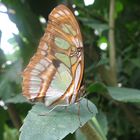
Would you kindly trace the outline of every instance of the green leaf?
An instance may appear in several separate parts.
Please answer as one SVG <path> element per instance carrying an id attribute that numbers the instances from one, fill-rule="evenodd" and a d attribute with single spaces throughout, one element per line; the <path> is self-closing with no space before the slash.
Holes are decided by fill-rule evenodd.
<path id="1" fill-rule="evenodd" d="M 8 82 L 6 78 L 1 79 L 3 80 L 0 79 L 0 98 L 5 101 L 7 99 L 11 97 L 11 95 L 14 95 L 12 88 L 12 87 L 9 82 Z"/>
<path id="2" fill-rule="evenodd" d="M 109 28 L 107 24 L 101 23 L 100 21 L 92 19 L 84 18 L 79 18 L 80 22 L 81 21 L 87 26 L 93 29 L 96 29 L 99 33 L 100 35 L 103 31 L 108 30 L 108 28 Z"/>
<path id="3" fill-rule="evenodd" d="M 10 38 L 9 37 L 8 41 L 11 45 L 16 46 L 17 44 L 17 42 L 16 42 L 14 37 Z"/>
<path id="4" fill-rule="evenodd" d="M 2 49 L 0 47 L 0 69 L 3 63 L 4 64 L 6 62 L 6 58 L 4 53 Z M 1 38 L 0 37 L 0 39 L 1 39 Z"/>
<path id="5" fill-rule="evenodd" d="M 18 84 L 22 83 L 21 82 L 21 78 L 22 66 L 22 60 L 18 59 L 20 60 L 15 61 L 14 64 L 10 67 L 11 68 L 7 70 L 5 76 L 5 77 L 8 81 L 15 82 Z"/>
<path id="6" fill-rule="evenodd" d="M 18 130 L 14 128 L 14 130 L 12 127 L 12 129 L 6 125 L 5 126 L 4 139 L 5 140 L 9 140 L 10 137 L 10 140 L 18 140 Z"/>
<path id="7" fill-rule="evenodd" d="M 110 94 L 113 99 L 118 101 L 127 102 L 140 103 L 140 90 L 127 88 L 112 87 L 108 87 L 109 94 Z"/>
<path id="8" fill-rule="evenodd" d="M 137 58 L 129 60 L 136 66 L 139 68 L 140 68 L 140 58 Z"/>
<path id="9" fill-rule="evenodd" d="M 107 90 L 107 89 L 104 84 L 97 82 L 95 83 L 89 85 L 91 86 L 88 86 L 86 90 L 91 93 L 92 92 L 106 92 Z"/>
<path id="10" fill-rule="evenodd" d="M 103 36 L 99 38 L 98 43 L 100 44 L 105 42 L 106 44 L 107 42 L 107 38 Z"/>
<path id="11" fill-rule="evenodd" d="M 80 114 L 78 117 L 78 110 L 79 108 L 77 104 L 74 104 L 67 107 L 67 110 L 64 110 L 66 109 L 62 107 L 58 107 L 46 115 L 45 116 L 41 116 L 38 114 L 43 114 L 48 112 L 49 111 L 45 105 L 40 103 L 35 105 L 28 114 L 24 121 L 24 123 L 20 130 L 21 132 L 20 136 L 20 140 L 60 140 L 70 133 L 74 133 L 82 124 L 82 126 L 89 120 L 94 116 L 96 115 L 97 111 L 95 105 L 90 102 L 89 101 L 89 106 L 91 110 L 92 108 L 93 113 L 89 112 L 88 108 L 87 107 L 87 101 L 86 99 L 82 99 L 80 102 Z"/>
<path id="12" fill-rule="evenodd" d="M 17 61 L 10 66 L 9 67 L 6 71 L 1 77 L 0 75 L 0 99 L 1 97 L 3 101 L 4 99 L 4 101 L 10 98 L 18 92 L 14 92 L 17 90 L 16 89 L 17 86 L 14 86 L 11 84 L 15 83 L 19 85 L 21 82 L 21 76 L 22 64 L 21 60 L 19 60 Z"/>
<path id="13" fill-rule="evenodd" d="M 1 123 L 0 126 L 0 133 L 1 131 L 0 135 L 0 139 L 3 140 L 3 136 L 4 128 L 4 122 L 2 122 L 4 121 L 0 122 Z"/>
<path id="14" fill-rule="evenodd" d="M 6 100 L 5 103 L 16 103 L 14 104 L 19 103 L 27 103 L 28 102 L 25 97 L 24 97 L 20 94 L 16 95 L 16 96 Z"/>
<path id="15" fill-rule="evenodd" d="M 123 8 L 124 10 L 123 3 L 119 1 L 118 1 L 116 1 L 116 12 L 118 13 L 122 12 Z"/>

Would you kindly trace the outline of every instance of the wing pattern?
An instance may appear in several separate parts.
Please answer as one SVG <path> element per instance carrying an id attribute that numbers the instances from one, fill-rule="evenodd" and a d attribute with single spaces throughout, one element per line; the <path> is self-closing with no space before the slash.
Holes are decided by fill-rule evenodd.
<path id="1" fill-rule="evenodd" d="M 82 79 L 83 75 L 84 63 L 83 48 L 82 39 L 80 31 L 79 26 L 73 14 L 67 7 L 63 5 L 59 5 L 50 13 L 49 18 L 48 24 L 44 35 L 41 39 L 36 53 L 31 59 L 29 63 L 23 73 L 23 95 L 32 101 L 39 101 L 43 102 L 48 106 L 59 104 L 67 105 L 76 102 L 80 96 L 78 92 Z"/>

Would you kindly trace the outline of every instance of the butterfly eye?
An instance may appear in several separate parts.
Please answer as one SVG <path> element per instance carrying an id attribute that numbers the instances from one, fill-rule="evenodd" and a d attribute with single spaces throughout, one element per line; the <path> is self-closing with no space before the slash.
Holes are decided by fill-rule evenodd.
<path id="1" fill-rule="evenodd" d="M 77 53 L 77 48 L 72 46 L 70 49 L 70 55 L 71 57 L 77 55 L 78 51 Z"/>
<path id="2" fill-rule="evenodd" d="M 76 47 L 72 46 L 71 49 L 72 52 L 76 52 L 77 51 Z"/>
<path id="3" fill-rule="evenodd" d="M 78 47 L 77 50 L 79 52 L 81 52 L 83 48 L 82 47 Z"/>
<path id="4" fill-rule="evenodd" d="M 79 48 L 73 47 L 71 49 L 70 56 L 79 56 L 80 51 L 81 53 L 82 47 L 77 47 Z"/>

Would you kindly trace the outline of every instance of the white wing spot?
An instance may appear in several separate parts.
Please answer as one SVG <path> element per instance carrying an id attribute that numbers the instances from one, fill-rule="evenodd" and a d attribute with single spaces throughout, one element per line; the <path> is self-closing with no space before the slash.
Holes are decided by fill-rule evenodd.
<path id="1" fill-rule="evenodd" d="M 41 49 L 46 51 L 48 49 L 48 45 L 45 43 L 47 42 L 41 42 L 39 46 L 40 49 L 41 47 Z M 43 45 L 41 44 L 43 43 Z"/>
<path id="2" fill-rule="evenodd" d="M 45 59 L 41 59 L 40 62 L 44 67 L 47 67 L 49 64 Z"/>
<path id="3" fill-rule="evenodd" d="M 40 86 L 41 84 L 41 82 L 39 81 L 30 81 L 29 85 L 30 83 L 30 86 Z"/>
<path id="4" fill-rule="evenodd" d="M 41 51 L 41 53 L 44 57 L 46 54 L 46 52 L 45 51 Z"/>
<path id="5" fill-rule="evenodd" d="M 40 72 L 33 72 L 32 70 L 31 75 L 37 76 L 39 73 Z"/>
<path id="6" fill-rule="evenodd" d="M 43 65 L 39 63 L 36 65 L 35 64 L 35 69 L 37 69 L 41 71 L 44 71 L 45 68 L 44 65 Z"/>
<path id="7" fill-rule="evenodd" d="M 31 80 L 36 81 L 42 82 L 41 81 L 41 79 L 39 77 L 35 76 L 31 76 Z"/>
<path id="8" fill-rule="evenodd" d="M 57 13 L 53 15 L 55 16 L 53 17 L 57 18 L 61 16 Z"/>
<path id="9" fill-rule="evenodd" d="M 57 12 L 61 15 L 63 15 L 65 14 L 61 11 L 59 11 Z"/>
<path id="10" fill-rule="evenodd" d="M 38 86 L 39 87 L 34 86 L 33 88 L 33 86 L 29 88 L 30 93 L 38 93 L 40 91 L 40 87 Z"/>

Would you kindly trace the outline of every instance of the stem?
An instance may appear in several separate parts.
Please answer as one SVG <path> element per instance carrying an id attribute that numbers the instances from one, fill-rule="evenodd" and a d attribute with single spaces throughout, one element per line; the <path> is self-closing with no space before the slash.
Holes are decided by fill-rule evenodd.
<path id="1" fill-rule="evenodd" d="M 115 27 L 115 15 L 114 17 L 115 9 L 115 0 L 110 0 L 110 4 L 109 15 L 109 35 L 108 33 L 109 41 L 109 47 L 110 45 L 109 49 L 109 53 L 110 69 L 110 77 L 112 77 L 112 85 L 115 86 L 117 85 L 117 81 L 116 66 L 116 60 L 115 45 L 115 37 L 114 33 Z"/>
<path id="2" fill-rule="evenodd" d="M 86 136 L 87 140 L 102 140 L 101 136 L 99 134 L 95 128 L 88 122 L 81 128 L 80 127 L 81 132 Z"/>
<path id="3" fill-rule="evenodd" d="M 8 105 L 7 103 L 8 111 L 9 115 L 12 121 L 14 126 L 16 127 L 14 128 L 20 129 L 20 128 L 22 124 L 22 122 L 18 114 L 17 113 L 13 104 L 9 103 Z"/>
<path id="4" fill-rule="evenodd" d="M 105 135 L 101 127 L 100 126 L 100 125 L 97 120 L 96 117 L 93 117 L 92 120 L 96 128 L 96 130 L 98 130 L 100 134 L 101 137 L 102 135 L 102 140 L 107 140 Z"/>
<path id="5" fill-rule="evenodd" d="M 117 86 L 117 80 L 116 65 L 116 60 L 115 45 L 115 37 L 114 33 L 115 27 L 115 15 L 114 17 L 115 9 L 115 0 L 110 0 L 109 18 L 109 39 L 110 47 L 109 52 L 110 68 L 110 76 L 108 76 L 112 78 L 110 79 L 112 84 L 110 85 L 114 86 Z M 129 121 L 132 122 L 135 127 L 138 127 L 139 125 L 139 118 L 138 120 L 137 116 L 135 116 L 127 105 L 123 103 L 119 103 L 119 105 L 126 115 Z"/>

